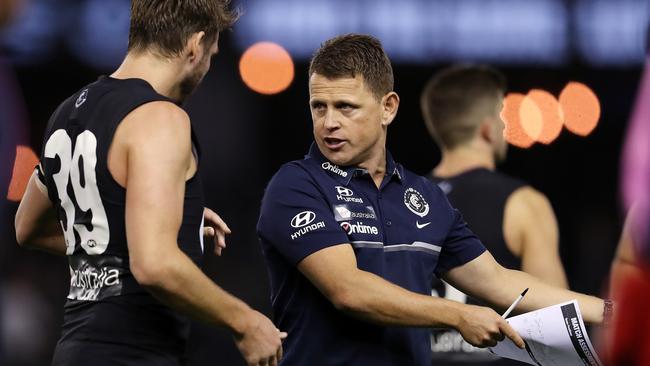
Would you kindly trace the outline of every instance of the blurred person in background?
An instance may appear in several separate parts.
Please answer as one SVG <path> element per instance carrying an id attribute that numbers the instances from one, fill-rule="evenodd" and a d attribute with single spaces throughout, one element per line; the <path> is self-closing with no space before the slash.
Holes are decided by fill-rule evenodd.
<path id="1" fill-rule="evenodd" d="M 444 69 L 433 75 L 427 83 L 421 95 L 420 103 L 426 127 L 442 151 L 442 160 L 427 177 L 437 184 L 447 196 L 451 204 L 460 211 L 471 229 L 478 237 L 499 264 L 507 268 L 521 270 L 557 287 L 567 288 L 567 280 L 559 254 L 559 238 L 557 220 L 548 199 L 541 193 L 522 181 L 496 171 L 496 166 L 506 158 L 507 144 L 504 135 L 504 123 L 500 115 L 506 88 L 506 77 L 496 69 L 482 65 L 455 65 Z M 453 330 L 434 330 L 432 337 L 432 351 L 435 364 L 521 364 L 515 361 L 502 360 L 483 349 L 475 348 L 463 341 L 461 334 Z M 435 280 L 433 288 L 438 295 L 470 304 L 481 304 L 440 280 Z"/>
<path id="2" fill-rule="evenodd" d="M 603 355 L 607 363 L 613 365 L 650 365 L 650 337 L 648 333 L 650 326 L 650 317 L 647 312 L 650 305 L 650 258 L 647 254 L 650 247 L 647 236 L 641 234 L 648 228 L 648 221 L 641 221 L 640 217 L 645 215 L 640 211 L 646 209 L 636 204 L 628 213 L 612 266 L 609 292 L 616 308 L 610 329 L 602 334 L 605 343 Z"/>
<path id="3" fill-rule="evenodd" d="M 635 105 L 627 130 L 622 156 L 621 183 L 624 207 L 628 210 L 627 215 L 611 271 L 610 292 L 616 308 L 610 332 L 605 334 L 605 358 L 611 365 L 650 365 L 650 314 L 647 310 L 650 306 L 650 146 L 648 142 L 650 135 L 650 54 L 646 53 L 646 62 Z"/>
<path id="4" fill-rule="evenodd" d="M 233 332 L 237 346 L 249 365 L 274 365 L 281 356 L 281 333 L 270 320 L 213 283 L 198 267 L 203 251 L 203 235 L 214 237 L 216 254 L 221 255 L 229 229 L 217 214 L 204 207 L 201 181 L 197 174 L 200 152 L 188 115 L 179 106 L 195 89 L 209 70 L 211 57 L 217 53 L 219 34 L 236 22 L 237 14 L 228 9 L 228 0 L 177 0 L 171 1 L 133 0 L 128 52 L 121 66 L 112 74 L 82 88 L 58 107 L 47 125 L 40 162 L 30 181 L 15 218 L 16 238 L 21 246 L 67 255 L 71 276 L 61 335 L 54 354 L 53 365 L 184 365 L 190 320 L 179 311 L 211 324 L 227 327 Z"/>
<path id="5" fill-rule="evenodd" d="M 528 311 L 577 298 L 586 322 L 602 322 L 603 300 L 547 284 L 524 272 L 506 269 L 498 264 L 447 200 L 443 192 L 427 178 L 416 175 L 396 162 L 386 148 L 387 131 L 398 110 L 400 99 L 393 89 L 392 66 L 379 41 L 371 36 L 350 34 L 327 40 L 312 58 L 309 71 L 309 102 L 313 124 L 314 143 L 305 159 L 284 164 L 268 184 L 262 203 L 258 232 L 270 274 L 273 309 L 278 326 L 288 331 L 283 365 L 431 365 L 430 327 L 455 328 L 472 345 L 481 347 L 492 346 L 507 337 L 523 348 L 523 340 L 494 309 L 461 303 L 431 296 L 431 282 L 434 275 L 444 279 L 465 292 L 500 309 L 506 309 L 525 287 L 530 289 L 517 311 Z"/>
<path id="6" fill-rule="evenodd" d="M 10 216 L 7 201 L 5 197 L 9 189 L 18 136 L 23 129 L 22 123 L 17 116 L 22 105 L 17 102 L 13 71 L 1 52 L 0 54 L 0 196 L 0 237 L 4 237 L 10 230 L 4 218 Z M 13 330 L 10 323 L 13 319 L 8 317 L 12 309 L 8 294 L 12 291 L 13 287 L 4 279 L 10 251 L 6 246 L 1 246 L 0 251 L 0 364 L 7 364 L 10 358 L 6 356 L 5 347 L 10 339 L 10 334 Z M 2 0 L 0 4 L 0 35 L 6 25 L 12 21 L 22 2 L 18 0 Z M 29 346 L 39 342 L 29 342 L 33 339 L 17 337 L 19 346 Z"/>

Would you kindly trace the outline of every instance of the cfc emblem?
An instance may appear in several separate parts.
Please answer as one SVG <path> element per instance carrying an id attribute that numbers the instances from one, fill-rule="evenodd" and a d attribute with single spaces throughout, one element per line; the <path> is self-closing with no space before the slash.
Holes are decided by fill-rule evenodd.
<path id="1" fill-rule="evenodd" d="M 429 211 L 429 207 L 428 203 L 424 200 L 423 196 L 416 190 L 412 188 L 408 188 L 404 194 L 404 203 L 409 210 L 415 214 L 421 217 L 425 217 Z"/>

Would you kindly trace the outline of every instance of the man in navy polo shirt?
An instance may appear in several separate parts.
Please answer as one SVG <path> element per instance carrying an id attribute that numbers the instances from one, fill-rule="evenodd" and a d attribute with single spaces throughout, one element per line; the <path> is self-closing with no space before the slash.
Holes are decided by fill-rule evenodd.
<path id="1" fill-rule="evenodd" d="M 275 323 L 289 334 L 284 344 L 285 354 L 281 365 L 429 365 L 431 361 L 429 327 L 451 327 L 457 329 L 470 344 L 483 347 L 493 345 L 507 337 L 523 348 L 523 340 L 494 310 L 429 296 L 433 276 L 442 277 L 456 287 L 499 308 L 506 308 L 525 287 L 531 288 L 518 310 L 530 310 L 577 297 L 586 321 L 602 321 L 603 303 L 600 299 L 551 287 L 522 272 L 505 269 L 497 264 L 436 185 L 397 164 L 385 147 L 387 128 L 397 113 L 400 98 L 393 90 L 392 66 L 379 41 L 372 37 L 352 34 L 338 37 L 325 42 L 312 59 L 309 72 L 310 103 L 315 141 L 305 159 L 284 164 L 270 182 L 263 199 L 258 229 L 270 274 Z"/>

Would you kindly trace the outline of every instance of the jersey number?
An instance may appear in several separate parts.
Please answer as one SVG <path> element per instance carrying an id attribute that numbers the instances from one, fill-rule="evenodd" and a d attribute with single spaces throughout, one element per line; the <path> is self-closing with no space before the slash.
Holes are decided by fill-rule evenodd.
<path id="1" fill-rule="evenodd" d="M 73 152 L 71 139 L 65 130 L 59 129 L 52 134 L 45 146 L 44 157 L 53 159 L 58 156 L 60 163 L 60 170 L 52 176 L 65 218 L 60 221 L 64 234 L 67 249 L 66 254 L 73 254 L 77 243 L 75 233 L 77 233 L 81 247 L 90 255 L 102 254 L 108 246 L 110 235 L 106 212 L 102 202 L 97 184 L 95 169 L 97 158 L 96 152 L 97 140 L 94 134 L 86 130 L 77 137 Z M 68 195 L 68 183 L 71 183 L 74 199 Z"/>

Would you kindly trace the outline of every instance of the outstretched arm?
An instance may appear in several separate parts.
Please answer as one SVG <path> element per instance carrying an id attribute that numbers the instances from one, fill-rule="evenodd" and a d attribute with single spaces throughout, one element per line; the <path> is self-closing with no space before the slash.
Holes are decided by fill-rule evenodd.
<path id="1" fill-rule="evenodd" d="M 386 325 L 425 327 L 449 327 L 458 329 L 468 342 L 478 347 L 493 346 L 502 339 L 504 335 L 523 347 L 523 340 L 497 313 L 488 308 L 469 305 L 408 291 L 374 274 L 358 269 L 353 249 L 350 244 L 342 244 L 323 249 L 308 256 L 298 264 L 298 268 L 333 304 L 336 308 L 355 317 L 371 322 Z"/>
<path id="2" fill-rule="evenodd" d="M 489 252 L 485 252 L 474 260 L 448 271 L 444 278 L 451 284 L 471 296 L 491 304 L 499 308 L 506 309 L 526 287 L 530 289 L 524 299 L 520 304 L 515 312 L 525 312 L 575 299 L 578 300 L 583 317 L 587 322 L 602 323 L 604 304 L 602 299 L 552 286 L 525 272 L 507 269 L 498 264 Z"/>

